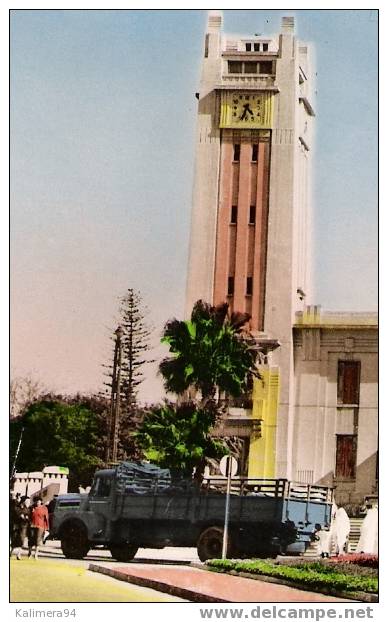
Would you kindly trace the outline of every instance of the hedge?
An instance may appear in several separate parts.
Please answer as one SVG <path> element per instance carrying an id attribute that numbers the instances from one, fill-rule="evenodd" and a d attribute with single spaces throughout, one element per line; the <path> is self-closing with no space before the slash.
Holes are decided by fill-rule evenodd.
<path id="1" fill-rule="evenodd" d="M 353 576 L 348 574 L 338 572 L 333 568 L 326 566 L 318 568 L 319 564 L 311 568 L 311 565 L 303 564 L 296 566 L 275 565 L 269 562 L 261 560 L 249 560 L 245 561 L 235 560 L 208 560 L 207 565 L 217 570 L 224 571 L 248 572 L 253 574 L 264 575 L 289 580 L 310 587 L 331 589 L 339 591 L 361 591 L 375 594 L 378 590 L 378 581 L 376 577 Z"/>

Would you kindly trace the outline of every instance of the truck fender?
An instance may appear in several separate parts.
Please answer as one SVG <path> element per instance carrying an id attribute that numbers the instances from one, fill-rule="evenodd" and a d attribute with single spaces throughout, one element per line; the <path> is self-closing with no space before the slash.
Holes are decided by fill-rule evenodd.
<path id="1" fill-rule="evenodd" d="M 88 528 L 84 521 L 77 515 L 69 516 L 61 523 L 56 536 L 61 539 L 70 526 L 76 525 L 76 526 L 85 530 L 89 538 Z"/>

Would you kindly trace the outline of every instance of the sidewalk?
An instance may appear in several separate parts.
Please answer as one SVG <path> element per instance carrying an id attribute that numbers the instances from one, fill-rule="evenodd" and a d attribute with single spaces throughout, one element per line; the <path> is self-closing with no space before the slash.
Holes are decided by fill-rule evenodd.
<path id="1" fill-rule="evenodd" d="M 195 602 L 217 602 L 232 603 L 243 602 L 268 603 L 301 602 L 355 602 L 349 600 L 306 591 L 286 586 L 253 579 L 237 577 L 229 575 L 186 566 L 143 564 L 129 564 L 121 566 L 114 566 L 106 564 L 90 563 L 89 570 L 107 575 L 120 580 L 151 588 Z"/>

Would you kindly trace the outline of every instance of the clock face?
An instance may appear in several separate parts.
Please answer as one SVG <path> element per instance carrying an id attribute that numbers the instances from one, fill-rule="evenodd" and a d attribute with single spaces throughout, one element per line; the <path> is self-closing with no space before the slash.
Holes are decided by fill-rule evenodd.
<path id="1" fill-rule="evenodd" d="M 242 93 L 234 93 L 232 96 L 232 104 L 231 109 L 232 115 L 232 122 L 244 125 L 248 125 L 253 123 L 256 124 L 261 122 L 263 101 L 261 95 Z"/>
<path id="2" fill-rule="evenodd" d="M 245 128 L 254 129 L 267 129 L 272 128 L 273 93 L 266 91 L 221 91 L 221 98 L 220 121 L 220 128 L 232 128 L 241 129 Z"/>

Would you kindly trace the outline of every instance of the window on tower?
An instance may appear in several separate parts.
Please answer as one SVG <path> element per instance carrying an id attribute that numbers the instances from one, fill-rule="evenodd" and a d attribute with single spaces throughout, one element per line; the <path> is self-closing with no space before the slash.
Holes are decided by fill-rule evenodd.
<path id="1" fill-rule="evenodd" d="M 248 278 L 247 276 L 246 289 L 246 295 L 247 295 L 251 296 L 253 292 L 253 278 L 254 277 L 250 276 Z"/>
<path id="2" fill-rule="evenodd" d="M 260 43 L 254 43 L 254 51 L 260 51 Z"/>
<path id="3" fill-rule="evenodd" d="M 253 144 L 252 147 L 252 162 L 257 162 L 258 160 L 258 144 Z"/>
<path id="4" fill-rule="evenodd" d="M 263 43 L 263 51 L 268 51 L 268 43 Z"/>
<path id="5" fill-rule="evenodd" d="M 258 63 L 249 61 L 244 63 L 244 73 L 247 73 L 252 74 L 257 73 L 257 67 Z"/>
<path id="6" fill-rule="evenodd" d="M 249 216 L 249 224 L 255 224 L 256 218 L 256 205 L 250 205 Z"/>
<path id="7" fill-rule="evenodd" d="M 235 144 L 234 147 L 234 151 L 233 160 L 235 161 L 239 161 L 240 159 L 240 144 Z"/>
<path id="8" fill-rule="evenodd" d="M 234 276 L 229 276 L 228 279 L 228 295 L 230 296 L 234 294 Z"/>
<path id="9" fill-rule="evenodd" d="M 228 72 L 237 74 L 238 73 L 242 73 L 242 62 L 240 61 L 228 61 Z"/>
<path id="10" fill-rule="evenodd" d="M 259 63 L 259 68 L 260 66 L 259 73 L 262 74 L 272 74 L 273 72 L 273 66 L 272 61 L 263 61 Z"/>
<path id="11" fill-rule="evenodd" d="M 249 51 L 247 52 L 251 51 L 252 45 L 251 43 L 246 43 L 245 45 L 246 51 Z"/>
<path id="12" fill-rule="evenodd" d="M 231 221 L 230 219 L 231 224 L 236 224 L 237 222 L 237 205 L 232 205 L 231 210 Z"/>
<path id="13" fill-rule="evenodd" d="M 205 46 L 204 57 L 207 58 L 208 58 L 209 44 L 209 34 L 206 34 L 205 39 Z"/>

